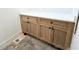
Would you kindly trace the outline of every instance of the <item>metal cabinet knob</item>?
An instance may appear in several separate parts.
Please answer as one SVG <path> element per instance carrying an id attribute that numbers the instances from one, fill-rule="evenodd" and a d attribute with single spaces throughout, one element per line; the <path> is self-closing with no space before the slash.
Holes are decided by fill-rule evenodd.
<path id="1" fill-rule="evenodd" d="M 53 30 L 54 30 L 53 26 L 52 29 Z"/>
<path id="2" fill-rule="evenodd" d="M 52 27 L 49 27 L 49 29 L 52 29 Z"/>
<path id="3" fill-rule="evenodd" d="M 29 19 L 29 17 L 26 18 Z"/>
<path id="4" fill-rule="evenodd" d="M 26 22 L 29 23 L 31 22 Z"/>
<path id="5" fill-rule="evenodd" d="M 53 24 L 52 20 L 50 23 L 51 24 Z"/>

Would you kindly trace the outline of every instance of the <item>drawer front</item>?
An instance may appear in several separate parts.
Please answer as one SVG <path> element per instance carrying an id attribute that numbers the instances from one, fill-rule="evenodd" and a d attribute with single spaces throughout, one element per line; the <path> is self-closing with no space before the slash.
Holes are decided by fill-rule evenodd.
<path id="1" fill-rule="evenodd" d="M 41 24 L 46 25 L 50 25 L 50 22 L 52 22 L 48 19 L 40 18 L 40 20 L 38 22 Z"/>
<path id="2" fill-rule="evenodd" d="M 54 20 L 53 25 L 56 25 L 64 28 L 68 28 L 68 24 L 69 25 L 67 22 L 55 21 Z"/>
<path id="3" fill-rule="evenodd" d="M 22 21 L 27 22 L 29 22 L 31 18 L 31 17 L 26 16 L 22 16 Z"/>
<path id="4" fill-rule="evenodd" d="M 30 22 L 33 23 L 37 23 L 38 19 L 39 18 L 33 17 L 31 17 Z"/>
<path id="5" fill-rule="evenodd" d="M 22 21 L 26 22 L 37 23 L 37 18 L 36 17 L 26 16 L 22 16 L 21 19 L 22 17 Z"/>

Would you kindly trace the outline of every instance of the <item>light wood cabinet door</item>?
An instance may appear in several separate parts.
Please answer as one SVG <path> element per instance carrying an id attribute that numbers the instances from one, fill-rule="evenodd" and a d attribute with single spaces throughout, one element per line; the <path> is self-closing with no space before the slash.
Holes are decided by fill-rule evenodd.
<path id="1" fill-rule="evenodd" d="M 30 22 L 27 22 L 27 26 L 26 24 L 27 29 L 27 33 L 30 34 L 31 32 L 31 26 Z"/>
<path id="2" fill-rule="evenodd" d="M 31 35 L 36 36 L 34 37 L 39 37 L 39 25 L 35 23 L 31 23 Z"/>
<path id="3" fill-rule="evenodd" d="M 30 33 L 30 28 L 31 30 L 30 26 L 30 23 L 28 22 L 22 22 L 22 31 L 25 33 Z"/>
<path id="4" fill-rule="evenodd" d="M 45 41 L 49 43 L 52 43 L 53 41 L 53 35 L 51 35 L 51 31 L 53 34 L 53 32 L 50 26 L 48 26 L 40 25 L 40 38 Z"/>
<path id="5" fill-rule="evenodd" d="M 68 32 L 64 29 L 58 28 L 59 27 L 54 27 L 54 37 L 53 44 L 57 47 L 64 49 L 65 48 L 65 44 L 67 33 Z"/>
<path id="6" fill-rule="evenodd" d="M 27 33 L 27 23 L 21 22 L 21 26 L 22 30 L 23 33 Z"/>

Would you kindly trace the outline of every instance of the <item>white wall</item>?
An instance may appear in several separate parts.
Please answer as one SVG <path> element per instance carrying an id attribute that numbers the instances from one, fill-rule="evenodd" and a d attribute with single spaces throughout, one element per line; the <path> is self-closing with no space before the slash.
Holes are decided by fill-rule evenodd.
<path id="1" fill-rule="evenodd" d="M 8 40 L 14 35 L 19 32 L 21 32 L 20 24 L 19 17 L 19 13 L 18 9 L 14 8 L 0 8 L 0 44 L 4 44 L 2 43 Z"/>
<path id="2" fill-rule="evenodd" d="M 77 31 L 72 40 L 71 49 L 74 50 L 79 50 L 79 22 L 78 25 Z"/>

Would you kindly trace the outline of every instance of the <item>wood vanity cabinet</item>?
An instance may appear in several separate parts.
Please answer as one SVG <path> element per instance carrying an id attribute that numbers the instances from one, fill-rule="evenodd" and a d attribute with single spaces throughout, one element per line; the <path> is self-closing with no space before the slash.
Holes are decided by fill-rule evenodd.
<path id="1" fill-rule="evenodd" d="M 21 25 L 23 33 L 27 33 L 35 37 L 37 37 L 37 38 L 42 40 L 48 43 L 50 43 L 50 44 L 55 46 L 56 47 L 63 49 L 68 49 L 70 46 L 71 41 L 74 27 L 74 23 L 72 22 L 68 22 L 55 20 L 43 18 L 37 17 L 27 16 L 21 15 L 20 17 L 21 21 Z"/>

